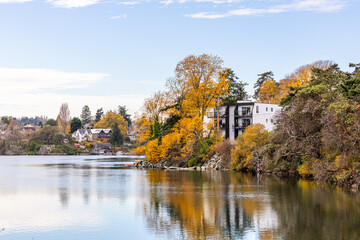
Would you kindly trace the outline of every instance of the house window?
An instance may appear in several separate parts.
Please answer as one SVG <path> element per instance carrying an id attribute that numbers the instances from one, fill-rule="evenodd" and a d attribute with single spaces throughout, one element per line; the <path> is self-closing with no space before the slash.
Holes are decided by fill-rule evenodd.
<path id="1" fill-rule="evenodd" d="M 256 106 L 256 113 L 259 113 L 259 106 Z"/>
<path id="2" fill-rule="evenodd" d="M 273 119 L 271 119 L 271 123 L 273 123 Z"/>
<path id="3" fill-rule="evenodd" d="M 268 123 L 268 119 L 266 119 L 266 123 Z"/>
<path id="4" fill-rule="evenodd" d="M 243 116 L 250 115 L 250 107 L 242 107 L 242 114 Z"/>
<path id="5" fill-rule="evenodd" d="M 266 111 L 268 111 L 268 107 L 266 107 Z"/>
<path id="6" fill-rule="evenodd" d="M 273 112 L 273 108 L 271 108 L 271 112 Z"/>
<path id="7" fill-rule="evenodd" d="M 242 128 L 245 128 L 251 124 L 250 121 L 250 119 L 242 119 Z"/>

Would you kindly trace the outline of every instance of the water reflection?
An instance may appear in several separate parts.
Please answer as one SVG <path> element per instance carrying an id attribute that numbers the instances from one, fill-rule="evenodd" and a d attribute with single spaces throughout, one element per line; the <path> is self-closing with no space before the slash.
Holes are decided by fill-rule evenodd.
<path id="1" fill-rule="evenodd" d="M 356 239 L 360 238 L 359 194 L 354 194 L 304 181 L 287 181 L 271 177 L 264 177 L 258 178 L 249 174 L 216 172 L 208 172 L 204 173 L 190 172 L 147 171 L 147 180 L 150 186 L 148 196 L 150 200 L 144 203 L 144 212 L 150 228 L 155 229 L 160 236 L 199 239 L 211 238 L 218 239 Z"/>
<path id="2" fill-rule="evenodd" d="M 360 194 L 306 181 L 286 180 L 268 176 L 256 176 L 249 174 L 215 171 L 204 172 L 143 170 L 127 169 L 123 166 L 133 159 L 120 159 L 72 157 L 6 157 L 0 159 L 0 230 L 3 226 L 6 230 L 0 233 L 0 238 L 7 239 L 164 239 L 360 239 Z"/>

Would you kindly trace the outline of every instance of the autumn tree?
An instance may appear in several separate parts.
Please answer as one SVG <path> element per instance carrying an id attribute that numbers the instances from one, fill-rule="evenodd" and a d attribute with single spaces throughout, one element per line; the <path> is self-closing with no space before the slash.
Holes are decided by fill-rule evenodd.
<path id="1" fill-rule="evenodd" d="M 259 102 L 278 104 L 280 103 L 278 83 L 273 80 L 269 79 L 268 78 L 261 86 L 259 92 Z"/>
<path id="2" fill-rule="evenodd" d="M 222 61 L 219 57 L 204 54 L 199 56 L 192 55 L 187 57 L 178 63 L 175 70 L 175 75 L 166 82 L 167 92 L 156 92 L 151 98 L 145 100 L 142 116 L 136 119 L 140 126 L 140 130 L 141 134 L 140 141 L 146 144 L 145 150 L 148 161 L 170 160 L 180 162 L 192 158 L 195 162 L 203 159 L 210 150 L 207 140 L 213 136 L 210 132 L 206 133 L 204 118 L 209 108 L 216 106 L 218 99 L 228 94 L 230 82 L 222 72 L 224 69 L 222 66 Z"/>
<path id="3" fill-rule="evenodd" d="M 94 125 L 94 128 L 108 128 L 108 129 L 112 128 L 115 123 L 116 125 L 117 123 L 118 127 L 123 135 L 126 135 L 127 130 L 128 126 L 126 121 L 121 114 L 116 113 L 112 112 L 107 112 L 101 119 L 101 120 Z"/>
<path id="4" fill-rule="evenodd" d="M 232 164 L 233 168 L 238 169 L 245 169 L 245 168 L 249 169 L 258 170 L 259 166 L 257 165 L 259 158 L 259 148 L 263 147 L 267 143 L 269 139 L 269 135 L 270 133 L 266 130 L 264 125 L 260 124 L 254 124 L 249 126 L 245 129 L 244 133 L 238 137 L 236 146 L 231 153 L 232 157 Z"/>
<path id="5" fill-rule="evenodd" d="M 83 125 L 87 124 L 91 122 L 91 113 L 90 109 L 88 105 L 85 105 L 82 109 L 82 111 L 80 117 L 82 121 L 82 123 Z"/>
<path id="6" fill-rule="evenodd" d="M 258 74 L 259 77 L 254 85 L 254 98 L 257 99 L 259 98 L 259 92 L 261 87 L 267 80 L 274 81 L 274 75 L 272 71 L 268 71 L 261 74 Z"/>
<path id="7" fill-rule="evenodd" d="M 176 85 L 184 85 L 186 92 L 185 98 L 181 106 L 182 110 L 189 116 L 193 116 L 198 115 L 202 121 L 203 121 L 208 109 L 216 105 L 218 97 L 226 95 L 228 91 L 229 84 L 224 75 L 220 74 L 223 69 L 223 60 L 217 56 L 213 56 L 204 54 L 199 56 L 191 55 L 178 63 L 175 70 L 175 81 L 179 82 L 181 83 Z"/>
<path id="8" fill-rule="evenodd" d="M 57 119 L 58 126 L 61 133 L 66 134 L 70 132 L 70 111 L 67 103 L 62 103 L 61 108 L 60 106 L 60 111 L 58 116 Z"/>

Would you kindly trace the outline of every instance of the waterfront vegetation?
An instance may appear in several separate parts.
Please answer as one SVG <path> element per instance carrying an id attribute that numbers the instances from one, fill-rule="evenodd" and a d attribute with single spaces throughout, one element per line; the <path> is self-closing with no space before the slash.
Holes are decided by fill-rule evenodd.
<path id="1" fill-rule="evenodd" d="M 237 98 L 231 90 L 236 85 L 243 89 L 244 85 L 234 77 L 230 78 L 229 72 L 236 76 L 229 68 L 224 68 L 222 60 L 218 57 L 204 54 L 199 56 L 190 56 L 179 62 L 176 67 L 174 76 L 166 82 L 166 91 L 156 93 L 145 101 L 142 111 L 136 121 L 140 134 L 139 142 L 141 146 L 135 149 L 135 153 L 145 153 L 148 162 L 161 162 L 167 165 L 190 166 L 200 165 L 207 161 L 216 153 L 221 154 L 228 163 L 228 167 L 237 170 L 264 172 L 275 172 L 283 174 L 292 174 L 324 181 L 337 183 L 341 185 L 351 185 L 357 188 L 360 186 L 360 88 L 360 65 L 350 64 L 353 72 L 344 72 L 335 64 L 329 61 L 320 61 L 300 67 L 293 73 L 278 82 L 274 80 L 272 72 L 261 73 L 255 85 L 255 96 L 261 102 L 280 103 L 283 109 L 276 119 L 276 129 L 268 133 L 262 125 L 255 124 L 247 127 L 244 133 L 238 137 L 236 144 L 230 143 L 219 136 L 216 127 L 216 122 L 205 122 L 204 118 L 209 108 L 215 107 L 225 99 L 244 99 L 247 94 Z"/>
<path id="2" fill-rule="evenodd" d="M 96 111 L 96 115 L 92 118 L 89 106 L 84 106 L 80 118 L 76 117 L 71 119 L 68 104 L 62 104 L 57 119 L 38 119 L 39 131 L 20 131 L 19 121 L 10 117 L 3 117 L 1 121 L 1 131 L 6 125 L 6 134 L 0 145 L 0 154 L 40 154 L 44 153 L 61 154 L 70 154 L 89 153 L 94 146 L 93 142 L 78 143 L 84 147 L 75 147 L 71 133 L 80 128 L 112 128 L 113 132 L 111 138 L 97 142 L 111 142 L 118 151 L 125 141 L 129 144 L 128 128 L 136 128 L 138 139 L 130 148 L 135 147 L 134 154 L 145 154 L 148 162 L 170 166 L 189 167 L 202 165 L 216 155 L 221 157 L 223 167 L 235 170 L 261 172 L 271 172 L 286 175 L 290 174 L 359 188 L 360 184 L 360 64 L 349 64 L 353 71 L 347 72 L 343 71 L 335 64 L 329 61 L 320 61 L 300 67 L 283 79 L 276 81 L 271 71 L 260 74 L 254 86 L 254 98 L 260 102 L 281 104 L 282 112 L 276 116 L 276 128 L 269 133 L 262 124 L 250 125 L 234 142 L 222 138 L 219 133 L 216 120 L 209 121 L 207 117 L 209 110 L 225 103 L 231 103 L 251 97 L 245 90 L 246 83 L 240 80 L 231 68 L 224 67 L 221 57 L 204 54 L 199 56 L 191 55 L 178 62 L 173 76 L 166 81 L 166 90 L 157 92 L 145 101 L 141 111 L 132 121 L 125 106 L 119 106 L 117 110 L 104 113 L 102 108 Z"/>
<path id="3" fill-rule="evenodd" d="M 1 136 L 0 137 L 0 155 L 20 155 L 24 154 L 31 155 L 50 155 L 63 154 L 67 155 L 88 154 L 93 150 L 94 143 L 112 143 L 114 152 L 119 151 L 128 151 L 128 148 L 131 147 L 129 138 L 127 137 L 127 133 L 129 126 L 130 117 L 125 106 L 119 106 L 118 110 L 110 111 L 105 114 L 99 108 L 95 117 L 91 117 L 91 113 L 89 107 L 85 105 L 81 114 L 80 118 L 76 117 L 70 118 L 70 111 L 67 103 L 63 103 L 60 108 L 59 114 L 57 119 L 47 119 L 46 117 L 24 118 L 18 119 L 10 117 L 2 117 L 0 125 Z M 94 141 L 77 142 L 71 134 L 82 128 L 101 128 L 112 129 L 113 134 L 108 138 L 97 139 Z M 129 145 L 126 148 L 122 147 L 125 139 Z M 25 125 L 30 124 L 29 120 L 33 122 L 29 130 Z"/>

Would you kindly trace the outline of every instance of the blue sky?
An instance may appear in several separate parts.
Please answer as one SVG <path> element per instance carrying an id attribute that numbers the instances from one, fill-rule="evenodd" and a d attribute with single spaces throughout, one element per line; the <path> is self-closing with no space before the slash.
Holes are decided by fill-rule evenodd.
<path id="1" fill-rule="evenodd" d="M 106 110 L 114 109 L 118 105 L 127 105 L 132 114 L 139 110 L 143 100 L 154 92 L 163 89 L 166 79 L 172 76 L 177 63 L 188 55 L 206 53 L 220 56 L 224 61 L 224 66 L 232 68 L 240 79 L 250 84 L 247 89 L 250 93 L 258 74 L 270 70 L 274 72 L 276 78 L 280 79 L 302 65 L 319 60 L 331 60 L 338 63 L 343 70 L 348 70 L 348 62 L 360 63 L 359 27 L 360 21 L 360 2 L 356 0 L 168 0 L 161 1 L 149 0 L 120 1 L 114 0 L 0 0 L 0 81 L 2 92 L 0 96 L 0 115 L 24 116 L 45 115 L 55 118 L 62 102 L 68 102 L 72 116 L 78 116 L 83 106 L 87 103 L 94 114 L 96 109 L 102 107 Z"/>

